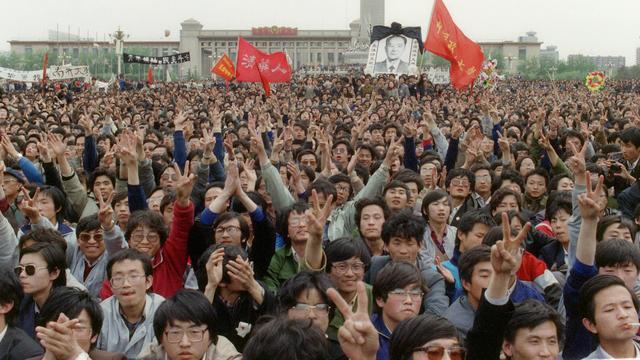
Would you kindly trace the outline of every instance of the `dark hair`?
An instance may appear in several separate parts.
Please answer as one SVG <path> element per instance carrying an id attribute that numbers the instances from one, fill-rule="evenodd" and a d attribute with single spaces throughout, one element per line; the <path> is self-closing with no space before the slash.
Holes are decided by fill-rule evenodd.
<path id="1" fill-rule="evenodd" d="M 428 314 L 423 314 L 400 322 L 392 334 L 390 342 L 390 360 L 411 360 L 413 355 L 414 349 L 420 347 L 433 340 L 440 339 L 456 339 L 460 340 L 458 332 L 455 326 L 447 319 L 438 315 Z"/>
<path id="2" fill-rule="evenodd" d="M 163 214 L 165 210 L 169 205 L 173 205 L 173 204 L 176 200 L 177 196 L 176 192 L 172 190 L 165 190 L 165 193 L 161 200 L 159 207 L 161 215 L 162 214 Z"/>
<path id="3" fill-rule="evenodd" d="M 489 202 L 489 206 L 490 214 L 494 214 L 497 208 L 504 199 L 508 196 L 514 196 L 518 205 L 518 208 L 521 209 L 523 207 L 521 195 L 509 188 L 500 188 L 494 192 Z"/>
<path id="4" fill-rule="evenodd" d="M 57 278 L 53 280 L 52 285 L 53 288 L 66 285 L 66 256 L 63 250 L 55 244 L 49 243 L 44 243 L 36 243 L 28 247 L 20 249 L 20 260 L 24 255 L 37 253 L 43 258 L 47 265 L 47 270 L 51 272 L 58 269 L 59 274 Z"/>
<path id="5" fill-rule="evenodd" d="M 636 127 L 630 127 L 621 131 L 619 136 L 621 141 L 626 144 L 632 143 L 631 144 L 636 148 L 640 147 L 640 130 Z"/>
<path id="6" fill-rule="evenodd" d="M 414 238 L 419 247 L 421 245 L 426 227 L 423 219 L 413 214 L 409 209 L 405 209 L 394 214 L 384 222 L 382 229 L 381 236 L 385 244 L 388 245 L 391 238 L 394 237 L 399 237 L 409 239 Z"/>
<path id="7" fill-rule="evenodd" d="M 88 187 L 89 191 L 93 192 L 93 190 L 95 182 L 99 176 L 103 176 L 107 177 L 110 181 L 113 187 L 115 188 L 115 186 L 116 180 L 115 182 L 116 177 L 114 172 L 106 168 L 100 167 L 91 172 L 87 182 Z"/>
<path id="8" fill-rule="evenodd" d="M 157 341 L 161 344 L 163 335 L 167 326 L 173 325 L 174 321 L 192 322 L 196 325 L 207 325 L 207 329 L 211 340 L 214 344 L 217 343 L 216 321 L 217 317 L 214 308 L 204 294 L 194 290 L 182 289 L 166 300 L 156 309 L 153 321 L 153 327 Z"/>
<path id="9" fill-rule="evenodd" d="M 37 318 L 36 325 L 44 327 L 49 322 L 56 321 L 62 312 L 70 319 L 74 319 L 78 317 L 83 310 L 87 312 L 91 322 L 92 337 L 100 334 L 103 322 L 103 312 L 99 303 L 86 291 L 71 287 L 58 287 L 53 290 L 47 299 Z M 91 343 L 91 348 L 95 348 L 95 343 Z"/>
<path id="10" fill-rule="evenodd" d="M 377 274 L 373 284 L 372 295 L 373 293 L 374 298 L 379 298 L 386 301 L 389 292 L 399 288 L 404 288 L 415 283 L 422 291 L 426 293 L 428 289 L 420 271 L 415 265 L 404 261 L 391 261 L 382 268 Z"/>
<path id="11" fill-rule="evenodd" d="M 480 245 L 462 253 L 459 259 L 458 264 L 459 273 L 461 281 L 465 281 L 471 283 L 472 278 L 474 269 L 477 264 L 483 262 L 491 262 L 491 248 L 487 245 Z"/>
<path id="12" fill-rule="evenodd" d="M 47 185 L 42 185 L 44 186 L 39 186 L 39 191 L 40 195 L 44 195 L 52 199 L 56 213 L 56 218 L 58 222 L 63 222 L 64 216 L 68 210 L 66 194 L 56 187 L 51 186 Z M 35 193 L 30 194 L 32 197 Z"/>
<path id="13" fill-rule="evenodd" d="M 609 240 L 603 238 L 605 232 L 608 227 L 614 224 L 619 224 L 617 228 L 624 228 L 628 229 L 634 242 L 637 228 L 633 221 L 623 216 L 619 215 L 609 215 L 601 218 L 600 219 L 597 225 L 596 236 L 596 240 L 599 242 L 603 240 Z"/>
<path id="14" fill-rule="evenodd" d="M 158 233 L 161 246 L 165 242 L 168 236 L 168 230 L 161 215 L 156 212 L 149 210 L 139 210 L 130 214 L 129 220 L 126 227 L 125 233 L 125 237 L 129 242 L 132 232 L 140 226 L 147 226 L 150 230 Z"/>
<path id="15" fill-rule="evenodd" d="M 564 336 L 564 320 L 558 312 L 548 305 L 536 300 L 528 299 L 516 306 L 513 314 L 506 325 L 504 333 L 504 339 L 509 343 L 513 344 L 519 329 L 532 329 L 546 322 L 550 321 L 554 324 L 559 344 L 563 344 Z"/>
<path id="16" fill-rule="evenodd" d="M 565 173 L 561 173 L 552 177 L 549 184 L 549 189 L 552 191 L 556 191 L 560 181 L 561 180 L 565 178 L 571 179 L 573 182 L 573 177 L 570 175 Z"/>
<path id="17" fill-rule="evenodd" d="M 277 227 L 277 231 L 284 239 L 286 244 L 290 246 L 290 242 L 288 230 L 288 222 L 290 214 L 295 213 L 299 214 L 303 214 L 309 209 L 309 205 L 306 202 L 299 201 L 292 204 L 279 213 L 276 220 Z"/>
<path id="18" fill-rule="evenodd" d="M 451 207 L 451 199 L 449 194 L 444 191 L 439 189 L 435 189 L 427 193 L 423 199 L 421 208 L 422 216 L 428 223 L 429 219 L 429 211 L 428 209 L 429 205 L 442 199 L 446 198 L 450 207 Z"/>
<path id="19" fill-rule="evenodd" d="M 324 332 L 316 326 L 309 320 L 293 319 L 289 319 L 284 316 L 280 316 L 258 327 L 249 340 L 244 348 L 242 358 L 246 360 L 325 360 L 330 358 L 328 351 L 329 347 Z"/>
<path id="20" fill-rule="evenodd" d="M 332 150 L 336 149 L 338 145 L 345 145 L 345 146 L 347 149 L 347 153 L 350 155 L 354 155 L 354 151 L 352 146 L 350 142 L 347 140 L 343 138 L 344 139 L 340 139 L 333 143 L 332 148 Z"/>
<path id="21" fill-rule="evenodd" d="M 212 226 L 213 232 L 220 225 L 230 221 L 237 218 L 241 232 L 241 241 L 243 245 L 244 245 L 251 235 L 252 231 L 250 226 L 242 215 L 236 212 L 230 211 L 226 211 L 218 216 L 214 222 Z"/>
<path id="22" fill-rule="evenodd" d="M 451 182 L 454 178 L 459 177 L 465 177 L 469 180 L 470 186 L 470 191 L 474 191 L 475 187 L 475 174 L 468 169 L 460 168 L 449 170 L 445 179 L 445 188 L 449 188 Z"/>
<path id="23" fill-rule="evenodd" d="M 548 187 L 549 185 L 549 176 L 547 170 L 543 168 L 539 167 L 537 167 L 526 174 L 524 179 L 525 185 L 527 181 L 531 176 L 536 175 L 543 177 L 543 178 L 545 182 L 545 186 L 547 189 L 547 193 L 549 189 Z"/>
<path id="24" fill-rule="evenodd" d="M 404 168 L 399 170 L 392 178 L 392 180 L 399 181 L 406 184 L 409 183 L 415 183 L 419 193 L 424 189 L 424 181 L 420 175 L 413 170 Z"/>
<path id="25" fill-rule="evenodd" d="M 334 184 L 326 179 L 318 178 L 310 184 L 308 191 L 310 195 L 313 189 L 319 194 L 324 194 L 325 198 L 328 198 L 329 194 L 333 196 L 333 201 L 337 200 L 337 191 Z"/>
<path id="26" fill-rule="evenodd" d="M 227 265 L 231 260 L 235 261 L 239 255 L 244 259 L 247 259 L 247 254 L 240 246 L 220 244 L 216 244 L 207 248 L 207 249 L 200 257 L 197 262 L 197 266 L 194 267 L 199 290 L 204 292 L 208 281 L 208 275 L 206 265 L 214 251 L 220 248 L 224 248 L 224 254 L 222 268 L 222 279 L 221 281 L 228 284 L 231 280 L 227 271 Z"/>
<path id="27" fill-rule="evenodd" d="M 631 264 L 635 266 L 639 273 L 640 271 L 640 249 L 635 245 L 628 241 L 621 239 L 613 239 L 611 240 L 602 241 L 597 244 L 595 258 L 595 264 L 597 268 L 606 267 L 613 267 L 621 265 Z"/>
<path id="28" fill-rule="evenodd" d="M 306 290 L 317 290 L 324 303 L 331 306 L 333 305 L 327 294 L 327 289 L 333 287 L 333 283 L 327 274 L 323 272 L 318 272 L 302 271 L 290 278 L 281 286 L 277 295 L 278 303 L 278 308 L 280 313 L 285 313 L 297 304 L 297 298 Z"/>
<path id="29" fill-rule="evenodd" d="M 324 249 L 326 257 L 326 272 L 330 272 L 332 267 L 333 263 L 347 260 L 353 257 L 359 258 L 365 265 L 365 270 L 368 269 L 371 262 L 371 257 L 368 249 L 361 239 L 355 239 L 344 237 L 345 238 L 340 238 L 330 242 Z"/>
<path id="30" fill-rule="evenodd" d="M 507 169 L 503 169 L 498 182 L 498 187 L 500 187 L 505 180 L 508 180 L 516 184 L 520 187 L 521 192 L 524 193 L 525 190 L 524 183 L 523 179 L 519 172 L 514 171 L 516 170 Z"/>
<path id="31" fill-rule="evenodd" d="M 13 304 L 12 309 L 4 315 L 6 323 L 10 326 L 15 326 L 17 321 L 20 310 L 20 306 L 23 296 L 23 291 L 18 278 L 13 271 L 3 267 L 0 271 L 0 305 Z"/>
<path id="32" fill-rule="evenodd" d="M 107 277 L 110 281 L 112 274 L 112 268 L 114 264 L 127 260 L 136 261 L 141 261 L 145 276 L 149 276 L 153 274 L 153 270 L 152 266 L 151 259 L 147 254 L 140 251 L 132 248 L 120 250 L 111 256 L 107 264 Z"/>
<path id="33" fill-rule="evenodd" d="M 548 200 L 545 212 L 545 218 L 550 221 L 553 216 L 555 216 L 560 210 L 564 210 L 567 214 L 572 215 L 573 208 L 571 196 L 571 193 L 567 192 L 559 192 L 555 191 L 557 192 L 552 192 Z"/>
<path id="34" fill-rule="evenodd" d="M 365 197 L 358 200 L 355 204 L 355 221 L 359 230 L 359 226 L 362 214 L 363 209 L 368 206 L 377 206 L 382 209 L 385 220 L 389 218 L 391 213 L 384 199 L 379 196 L 375 196 L 373 197 Z"/>
<path id="35" fill-rule="evenodd" d="M 473 210 L 467 212 L 462 216 L 458 225 L 457 232 L 458 233 L 468 234 L 472 230 L 476 224 L 483 224 L 489 227 L 497 226 L 492 216 L 485 211 L 481 210 Z"/>
<path id="36" fill-rule="evenodd" d="M 79 238 L 82 233 L 96 230 L 101 229 L 101 225 L 99 220 L 97 214 L 81 218 L 78 223 L 76 229 L 76 237 Z"/>
<path id="37" fill-rule="evenodd" d="M 126 190 L 122 191 L 120 191 L 114 194 L 114 196 L 112 200 L 111 206 L 114 207 L 117 203 L 122 201 L 126 199 L 127 201 L 128 199 L 128 191 Z"/>
<path id="38" fill-rule="evenodd" d="M 264 210 L 268 207 L 266 203 L 260 194 L 254 191 L 250 191 L 246 193 L 246 194 L 257 206 Z M 237 197 L 233 197 L 231 203 L 229 210 L 240 214 L 249 212 L 241 201 L 239 201 Z"/>
<path id="39" fill-rule="evenodd" d="M 29 241 L 32 241 L 36 243 L 44 243 L 53 244 L 59 247 L 62 251 L 66 253 L 67 249 L 67 243 L 63 236 L 56 230 L 51 228 L 36 228 L 38 229 L 33 229 L 20 237 L 18 246 L 19 250 L 23 248 L 25 243 Z"/>
<path id="40" fill-rule="evenodd" d="M 627 287 L 622 279 L 616 276 L 612 275 L 599 274 L 591 278 L 584 283 L 580 289 L 578 299 L 578 306 L 579 314 L 582 319 L 587 318 L 590 322 L 595 324 L 595 297 L 600 291 L 613 286 L 620 286 L 628 291 L 636 311 L 638 311 L 640 307 L 638 300 L 632 290 Z"/>
<path id="41" fill-rule="evenodd" d="M 333 175 L 328 179 L 330 183 L 332 183 L 334 186 L 341 182 L 346 183 L 349 185 L 349 192 L 348 199 L 350 199 L 353 194 L 353 189 L 351 185 L 351 182 L 350 177 L 342 173 L 338 173 L 340 174 Z M 337 189 L 336 191 L 336 197 L 337 195 Z M 334 196 L 334 200 L 336 199 Z"/>
<path id="42" fill-rule="evenodd" d="M 581 147 L 583 145 L 585 140 L 583 135 L 580 132 L 573 129 L 567 129 L 564 133 L 561 139 L 562 146 L 566 149 L 567 147 L 567 139 L 571 137 L 574 137 L 579 139 Z M 579 148 L 578 151 L 580 150 Z"/>
<path id="43" fill-rule="evenodd" d="M 403 182 L 397 180 L 393 180 L 386 184 L 383 190 L 383 196 L 391 189 L 397 188 L 401 188 L 404 189 L 406 196 L 407 200 L 411 199 L 410 198 L 410 191 L 406 184 Z"/>

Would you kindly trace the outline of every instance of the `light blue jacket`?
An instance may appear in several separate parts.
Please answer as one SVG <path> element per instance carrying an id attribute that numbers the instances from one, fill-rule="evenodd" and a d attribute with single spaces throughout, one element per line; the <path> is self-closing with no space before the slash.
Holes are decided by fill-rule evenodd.
<path id="1" fill-rule="evenodd" d="M 104 316 L 104 319 L 97 345 L 98 349 L 110 352 L 122 352 L 130 359 L 135 359 L 145 346 L 149 345 L 155 340 L 155 336 L 153 326 L 153 320 L 157 309 L 165 299 L 158 294 L 148 293 L 146 296 L 146 301 L 144 311 L 144 319 L 141 324 L 137 327 L 131 339 L 129 339 L 129 331 L 120 312 L 119 303 L 115 295 L 104 300 L 101 304 Z"/>

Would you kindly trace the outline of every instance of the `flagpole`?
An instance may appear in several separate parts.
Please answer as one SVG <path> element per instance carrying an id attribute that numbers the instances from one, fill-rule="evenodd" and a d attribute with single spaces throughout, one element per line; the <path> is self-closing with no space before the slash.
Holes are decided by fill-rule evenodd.
<path id="1" fill-rule="evenodd" d="M 427 24 L 429 24 L 429 27 L 427 29 L 427 33 L 425 38 L 425 42 L 428 37 L 429 33 L 428 33 L 430 26 L 433 14 L 436 4 L 436 2 L 440 0 L 435 0 L 434 0 L 431 13 L 428 20 Z M 425 50 L 426 52 L 426 47 Z"/>

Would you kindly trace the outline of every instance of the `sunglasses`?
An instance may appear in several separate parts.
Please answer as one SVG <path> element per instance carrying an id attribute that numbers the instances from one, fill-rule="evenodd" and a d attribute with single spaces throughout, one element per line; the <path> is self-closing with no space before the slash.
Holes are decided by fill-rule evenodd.
<path id="1" fill-rule="evenodd" d="M 20 265 L 21 266 L 16 266 L 14 269 L 14 273 L 19 277 L 23 271 L 29 276 L 33 276 L 36 272 L 45 269 L 47 269 L 47 267 L 37 267 L 33 265 L 28 265 L 24 266 Z"/>
<path id="2" fill-rule="evenodd" d="M 453 346 L 446 348 L 442 346 L 436 345 L 430 345 L 432 346 L 427 346 L 416 348 L 412 351 L 426 353 L 429 360 L 439 360 L 443 359 L 445 350 L 451 360 L 464 360 L 466 357 L 466 352 L 465 348 L 458 346 Z"/>

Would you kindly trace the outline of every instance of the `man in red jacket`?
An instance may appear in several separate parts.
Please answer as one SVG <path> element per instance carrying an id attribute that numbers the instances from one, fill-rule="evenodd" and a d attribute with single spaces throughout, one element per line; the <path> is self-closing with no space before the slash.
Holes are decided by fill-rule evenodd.
<path id="1" fill-rule="evenodd" d="M 188 257 L 187 244 L 189 232 L 194 223 L 194 206 L 190 199 L 196 176 L 188 174 L 188 166 L 184 175 L 176 165 L 174 165 L 178 178 L 175 188 L 176 192 L 176 200 L 173 207 L 173 220 L 170 232 L 164 223 L 161 215 L 149 210 L 138 211 L 131 214 L 125 233 L 129 246 L 147 254 L 152 258 L 153 274 L 152 291 L 166 298 L 170 297 L 183 287 L 183 276 L 186 269 Z M 113 294 L 106 280 L 100 293 L 101 298 L 105 299 Z"/>

